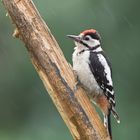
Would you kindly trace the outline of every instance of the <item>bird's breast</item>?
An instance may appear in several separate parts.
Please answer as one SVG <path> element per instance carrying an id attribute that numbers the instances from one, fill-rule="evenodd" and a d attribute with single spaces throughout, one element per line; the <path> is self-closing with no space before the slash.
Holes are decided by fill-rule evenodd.
<path id="1" fill-rule="evenodd" d="M 73 54 L 73 70 L 75 71 L 77 75 L 79 80 L 86 89 L 91 92 L 96 92 L 98 93 L 100 89 L 94 77 L 94 76 L 91 71 L 89 65 L 90 61 L 89 63 L 90 51 L 84 51 L 84 52 L 79 54 L 76 49 L 75 52 Z"/>

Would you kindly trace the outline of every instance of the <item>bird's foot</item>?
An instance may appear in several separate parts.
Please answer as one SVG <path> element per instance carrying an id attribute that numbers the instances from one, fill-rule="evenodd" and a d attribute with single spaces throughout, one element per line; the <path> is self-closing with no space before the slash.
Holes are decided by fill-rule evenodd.
<path id="1" fill-rule="evenodd" d="M 75 84 L 73 90 L 75 94 L 78 89 L 78 85 L 79 87 L 80 83 L 78 80 Z"/>

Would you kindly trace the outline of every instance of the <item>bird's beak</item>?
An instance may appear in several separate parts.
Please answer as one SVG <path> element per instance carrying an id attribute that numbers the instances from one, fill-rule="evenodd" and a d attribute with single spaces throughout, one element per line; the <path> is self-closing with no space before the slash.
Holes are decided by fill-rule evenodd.
<path id="1" fill-rule="evenodd" d="M 81 37 L 80 36 L 72 35 L 67 35 L 67 36 L 77 42 L 81 42 Z"/>

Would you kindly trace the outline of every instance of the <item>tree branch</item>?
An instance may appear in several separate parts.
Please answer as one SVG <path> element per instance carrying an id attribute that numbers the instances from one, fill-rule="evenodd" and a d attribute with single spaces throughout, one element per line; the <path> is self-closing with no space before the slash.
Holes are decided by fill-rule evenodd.
<path id="1" fill-rule="evenodd" d="M 73 89 L 75 82 L 74 74 L 70 66 L 66 61 L 63 54 L 58 45 L 47 26 L 39 14 L 32 1 L 30 0 L 3 0 L 3 3 L 8 12 L 8 13 L 16 27 L 17 28 L 14 34 L 15 37 L 19 37 L 24 43 L 30 55 L 31 60 L 37 71 L 46 88 L 54 103 L 62 117 L 69 129 L 72 135 L 75 140 L 110 140 L 109 136 L 106 131 L 101 120 L 100 119 L 94 108 L 87 97 L 85 92 L 81 87 L 74 95 Z"/>

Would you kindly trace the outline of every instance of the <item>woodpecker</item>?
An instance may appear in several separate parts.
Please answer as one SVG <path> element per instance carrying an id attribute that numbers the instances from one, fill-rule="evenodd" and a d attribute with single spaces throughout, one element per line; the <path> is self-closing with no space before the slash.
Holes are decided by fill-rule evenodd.
<path id="1" fill-rule="evenodd" d="M 74 35 L 66 35 L 70 38 L 74 40 L 76 47 L 74 48 L 74 52 L 72 56 L 73 65 L 73 69 L 76 74 L 78 81 L 87 92 L 88 95 L 91 101 L 93 101 L 101 110 L 104 116 L 104 124 L 108 131 L 110 135 L 111 139 L 112 139 L 110 118 L 111 112 L 119 124 L 120 120 L 118 115 L 115 109 L 115 102 L 113 85 L 112 76 L 112 71 L 111 64 L 108 57 L 106 55 L 101 46 L 101 38 L 99 34 L 96 30 L 92 29 L 91 29 L 81 32 L 78 36 Z M 77 83 L 76 86 L 77 88 Z"/>

